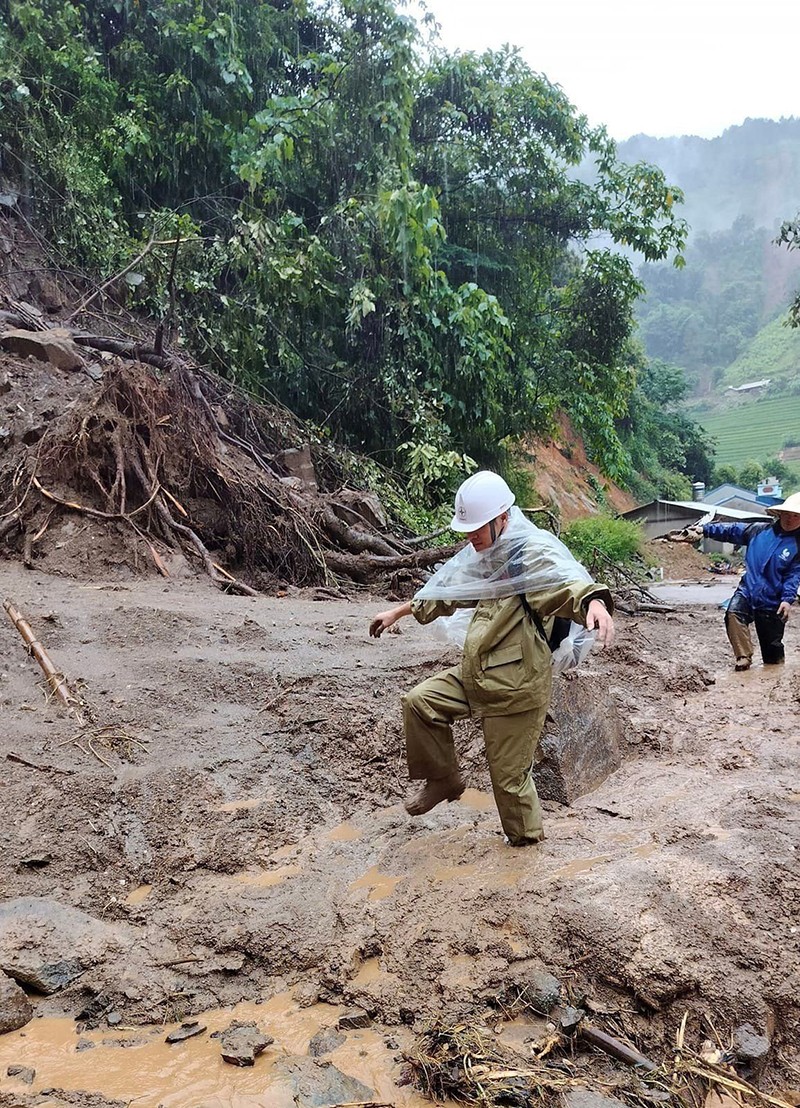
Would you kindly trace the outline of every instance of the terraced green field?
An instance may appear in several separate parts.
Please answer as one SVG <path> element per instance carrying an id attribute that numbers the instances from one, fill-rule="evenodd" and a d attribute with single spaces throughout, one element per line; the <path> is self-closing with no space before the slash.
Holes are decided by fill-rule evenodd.
<path id="1" fill-rule="evenodd" d="M 738 466 L 751 459 L 762 461 L 779 453 L 788 437 L 800 441 L 800 395 L 754 401 L 719 414 L 697 415 L 696 419 L 717 442 L 716 464 L 730 464 Z"/>

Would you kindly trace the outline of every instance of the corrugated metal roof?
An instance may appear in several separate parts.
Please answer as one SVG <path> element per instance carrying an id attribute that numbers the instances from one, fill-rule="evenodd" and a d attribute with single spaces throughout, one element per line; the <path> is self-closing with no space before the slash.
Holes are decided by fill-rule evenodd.
<path id="1" fill-rule="evenodd" d="M 716 517 L 722 517 L 732 520 L 757 520 L 770 518 L 766 513 L 757 511 L 747 511 L 716 504 L 711 504 L 704 501 L 672 501 L 659 499 L 623 513 L 624 517 L 643 512 L 659 505 L 695 512 L 699 515 L 704 515 L 713 509 Z"/>
<path id="2" fill-rule="evenodd" d="M 653 503 L 661 503 L 685 509 L 699 510 L 700 514 L 705 514 L 713 509 L 716 515 L 728 516 L 734 519 L 752 519 L 769 518 L 764 512 L 754 511 L 747 511 L 709 503 L 702 501 L 687 501 L 689 502 L 659 500 Z"/>

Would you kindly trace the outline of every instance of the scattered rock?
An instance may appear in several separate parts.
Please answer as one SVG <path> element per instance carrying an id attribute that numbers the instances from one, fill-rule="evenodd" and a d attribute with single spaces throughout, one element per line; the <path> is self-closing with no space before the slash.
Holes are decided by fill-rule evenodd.
<path id="1" fill-rule="evenodd" d="M 22 860 L 20 864 L 23 866 L 34 869 L 46 867 L 52 860 L 52 855 L 48 853 L 44 853 L 40 854 L 36 854 Z"/>
<path id="2" fill-rule="evenodd" d="M 311 1006 L 319 1001 L 319 983 L 310 981 L 305 981 L 298 984 L 291 995 L 300 1008 L 305 1008 Z"/>
<path id="3" fill-rule="evenodd" d="M 28 897 L 12 899 L 0 905 L 0 970 L 20 983 L 29 986 L 46 995 L 50 995 L 74 981 L 90 966 L 105 958 L 110 951 L 123 945 L 118 931 L 113 927 L 77 909 L 48 898 Z"/>
<path id="4" fill-rule="evenodd" d="M 12 385 L 8 375 L 4 375 L 0 380 L 0 395 L 4 395 L 11 391 Z"/>
<path id="5" fill-rule="evenodd" d="M 757 1075 L 765 1066 L 771 1047 L 770 1039 L 749 1023 L 744 1023 L 734 1030 L 732 1036 L 732 1046 L 737 1065 L 745 1067 L 749 1075 Z"/>
<path id="6" fill-rule="evenodd" d="M 509 987 L 506 991 L 506 1002 L 517 1001 L 541 1015 L 547 1014 L 559 1003 L 561 996 L 561 983 L 551 974 L 534 962 L 528 960 L 514 964 L 508 975 Z"/>
<path id="7" fill-rule="evenodd" d="M 211 1037 L 220 1039 L 221 1052 L 223 1060 L 233 1065 L 242 1066 L 250 1066 L 254 1065 L 255 1058 L 263 1052 L 275 1040 L 271 1037 L 260 1031 L 255 1022 L 234 1020 L 225 1030 L 214 1033 Z"/>
<path id="8" fill-rule="evenodd" d="M 15 1030 L 27 1024 L 33 1018 L 33 1008 L 25 992 L 9 977 L 0 972 L 0 1034 Z"/>
<path id="9" fill-rule="evenodd" d="M 533 767 L 533 775 L 540 798 L 568 804 L 596 788 L 621 766 L 622 727 L 618 712 L 603 680 L 593 674 L 578 673 L 571 681 L 555 680 L 552 707 L 539 748 L 538 760 Z"/>
<path id="10" fill-rule="evenodd" d="M 345 1104 L 371 1103 L 375 1098 L 375 1091 L 341 1071 L 329 1061 L 320 1061 L 312 1058 L 295 1056 L 278 1058 L 270 1073 L 270 1093 L 276 1103 L 295 1103 L 306 1108 L 332 1108 Z"/>
<path id="11" fill-rule="evenodd" d="M 309 491 L 316 492 L 318 487 L 309 445 L 307 443 L 298 449 L 291 448 L 283 451 L 276 455 L 276 461 L 287 470 L 289 477 L 299 481 L 302 487 Z"/>
<path id="12" fill-rule="evenodd" d="M 168 1034 L 165 1039 L 166 1043 L 172 1044 L 184 1041 L 188 1039 L 204 1033 L 207 1029 L 206 1025 L 202 1025 L 197 1021 L 181 1023 L 180 1027 Z"/>
<path id="13" fill-rule="evenodd" d="M 106 1017 L 107 1024 L 110 1026 L 115 1026 L 119 1025 L 122 1021 L 122 1015 L 118 1012 L 110 1012 Z"/>
<path id="14" fill-rule="evenodd" d="M 602 1094 L 584 1087 L 575 1087 L 563 1096 L 564 1108 L 624 1108 L 623 1102 L 613 1097 Z"/>
<path id="15" fill-rule="evenodd" d="M 561 1029 L 565 1034 L 570 1035 L 574 1033 L 586 1015 L 585 1009 L 580 1008 L 576 1008 L 572 1006 L 567 1006 L 560 1015 L 559 1024 Z"/>
<path id="16" fill-rule="evenodd" d="M 32 1084 L 36 1074 L 35 1069 L 19 1065 L 9 1065 L 6 1072 L 8 1077 L 13 1077 L 21 1081 L 26 1084 Z"/>
<path id="17" fill-rule="evenodd" d="M 65 329 L 59 328 L 46 331 L 30 331 L 18 329 L 7 330 L 0 335 L 0 348 L 22 356 L 32 356 L 41 361 L 48 362 L 61 370 L 70 371 L 78 370 L 84 368 L 84 360 L 72 338 L 71 333 Z"/>
<path id="18" fill-rule="evenodd" d="M 78 1039 L 77 1043 L 75 1048 L 76 1052 L 82 1052 L 89 1049 L 93 1049 L 96 1045 L 93 1041 L 85 1039 Z"/>
<path id="19" fill-rule="evenodd" d="M 309 1044 L 308 1053 L 313 1057 L 319 1057 L 336 1049 L 346 1041 L 346 1036 L 334 1027 L 330 1027 L 319 1030 L 312 1038 Z"/>
<path id="20" fill-rule="evenodd" d="M 348 1010 L 340 1016 L 337 1023 L 337 1027 L 341 1030 L 357 1029 L 369 1027 L 372 1021 L 370 1015 L 363 1009 L 357 1007 Z"/>

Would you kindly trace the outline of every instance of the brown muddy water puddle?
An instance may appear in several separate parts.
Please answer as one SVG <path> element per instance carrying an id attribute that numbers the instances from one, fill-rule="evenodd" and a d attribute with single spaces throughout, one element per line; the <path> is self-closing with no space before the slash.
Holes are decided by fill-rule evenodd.
<path id="1" fill-rule="evenodd" d="M 27 1095 L 51 1088 L 100 1092 L 106 1097 L 124 1100 L 135 1108 L 297 1108 L 297 1101 L 277 1075 L 274 1064 L 282 1058 L 307 1054 L 310 1039 L 320 1029 L 334 1025 L 343 1009 L 321 1003 L 301 1010 L 288 994 L 281 994 L 262 1004 L 242 1003 L 230 1009 L 209 1011 L 192 1017 L 207 1027 L 207 1033 L 174 1045 L 164 1043 L 165 1035 L 178 1025 L 97 1030 L 77 1034 L 75 1022 L 68 1018 L 36 1018 L 22 1030 L 4 1035 L 0 1041 L 0 1073 L 13 1063 L 35 1068 L 36 1078 L 31 1086 L 3 1077 L 2 1088 Z M 394 1104 L 399 1108 L 430 1108 L 431 1102 L 393 1082 L 399 1070 L 394 1060 L 396 1049 L 389 1049 L 375 1030 L 347 1031 L 347 1042 L 323 1058 L 373 1089 L 376 1101 Z M 217 1040 L 209 1039 L 212 1032 L 226 1028 L 232 1019 L 253 1020 L 276 1040 L 249 1068 L 234 1067 L 222 1061 Z M 366 977 L 382 972 L 374 959 L 361 968 Z M 94 1043 L 93 1048 L 76 1051 L 78 1039 Z"/>

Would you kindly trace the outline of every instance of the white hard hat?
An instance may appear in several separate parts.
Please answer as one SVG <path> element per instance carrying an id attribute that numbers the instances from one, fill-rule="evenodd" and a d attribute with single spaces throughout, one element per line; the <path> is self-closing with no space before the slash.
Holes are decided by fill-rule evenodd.
<path id="1" fill-rule="evenodd" d="M 515 503 L 515 496 L 504 479 L 499 475 L 490 471 L 481 471 L 474 474 L 461 484 L 455 496 L 455 513 L 450 528 L 456 532 L 470 533 L 477 530 L 510 508 Z"/>
<path id="2" fill-rule="evenodd" d="M 772 505 L 766 510 L 770 513 L 783 512 L 788 512 L 800 514 L 800 492 L 790 495 L 782 504 L 776 505 Z"/>

